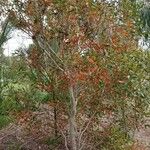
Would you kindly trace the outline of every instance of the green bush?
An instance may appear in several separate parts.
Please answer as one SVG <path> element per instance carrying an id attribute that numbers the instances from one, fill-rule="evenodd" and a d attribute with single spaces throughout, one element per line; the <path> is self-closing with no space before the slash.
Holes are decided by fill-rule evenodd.
<path id="1" fill-rule="evenodd" d="M 6 126 L 11 122 L 12 122 L 12 118 L 8 117 L 10 116 L 4 115 L 0 115 L 0 129 L 1 129 Z"/>
<path id="2" fill-rule="evenodd" d="M 7 99 L 5 99 L 1 102 L 0 107 L 0 114 L 7 114 L 12 111 L 17 111 L 21 109 L 22 108 L 21 104 L 19 104 L 16 100 L 9 98 Z"/>

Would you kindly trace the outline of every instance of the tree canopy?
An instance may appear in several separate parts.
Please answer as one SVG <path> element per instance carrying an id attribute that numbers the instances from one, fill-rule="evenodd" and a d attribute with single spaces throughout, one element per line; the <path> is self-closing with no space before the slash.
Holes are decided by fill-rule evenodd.
<path id="1" fill-rule="evenodd" d="M 15 0 L 13 1 L 0 1 L 2 10 L 1 15 L 7 19 L 0 35 L 0 47 L 2 47 L 2 43 L 8 39 L 9 28 L 4 28 L 9 24 L 13 27 L 26 33 L 32 38 L 33 42 L 26 51 L 18 50 L 18 54 L 11 57 L 6 69 L 3 73 L 6 77 L 7 82 L 7 86 L 2 89 L 1 95 L 4 95 L 0 105 L 2 114 L 14 116 L 17 118 L 23 114 L 22 112 L 26 111 L 27 117 L 31 119 L 31 125 L 34 118 L 29 117 L 35 110 L 40 111 L 42 105 L 50 107 L 49 119 L 52 120 L 49 124 L 53 131 L 50 140 L 55 139 L 51 143 L 49 149 L 53 146 L 58 149 L 75 150 L 89 149 L 100 150 L 113 149 L 111 150 L 134 149 L 134 141 L 133 134 L 137 129 L 145 117 L 149 115 L 150 83 L 150 55 L 149 51 L 143 51 L 138 46 L 138 42 L 141 37 L 149 34 L 148 28 L 149 26 L 149 6 L 145 6 L 141 3 L 136 1 L 120 0 L 109 1 L 105 0 L 101 1 L 85 0 L 80 1 L 76 0 Z M 41 123 L 38 124 L 38 133 L 42 127 Z"/>

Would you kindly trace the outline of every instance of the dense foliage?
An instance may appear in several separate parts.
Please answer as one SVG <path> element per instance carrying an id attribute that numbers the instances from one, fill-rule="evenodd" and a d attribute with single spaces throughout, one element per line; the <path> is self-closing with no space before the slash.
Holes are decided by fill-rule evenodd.
<path id="1" fill-rule="evenodd" d="M 33 42 L 27 50 L 18 50 L 19 53 L 10 57 L 3 56 L 5 60 L 1 66 L 6 66 L 0 76 L 1 82 L 0 97 L 0 113 L 2 116 L 6 115 L 6 119 L 0 116 L 0 122 L 4 120 L 5 125 L 15 117 L 16 121 L 19 116 L 25 115 L 25 111 L 30 113 L 41 109 L 41 104 L 45 104 L 51 108 L 51 112 L 48 118 L 53 121 L 49 123 L 55 133 L 46 141 L 57 148 L 60 143 L 67 149 L 76 150 L 86 149 L 101 150 L 114 150 L 133 149 L 133 133 L 138 128 L 144 117 L 149 115 L 150 85 L 150 52 L 141 50 L 138 47 L 139 35 L 148 34 L 142 25 L 148 24 L 146 19 L 143 23 L 140 19 L 141 4 L 134 1 L 121 0 L 119 1 L 102 1 L 84 0 L 80 1 L 74 0 L 26 0 L 23 2 L 19 0 L 12 1 L 0 2 L 3 11 L 2 16 L 7 16 L 10 25 L 26 33 L 32 38 Z M 8 35 L 0 37 L 0 41 L 4 41 Z M 3 82 L 5 77 L 6 85 L 2 87 Z M 34 119 L 29 117 L 34 123 Z"/>

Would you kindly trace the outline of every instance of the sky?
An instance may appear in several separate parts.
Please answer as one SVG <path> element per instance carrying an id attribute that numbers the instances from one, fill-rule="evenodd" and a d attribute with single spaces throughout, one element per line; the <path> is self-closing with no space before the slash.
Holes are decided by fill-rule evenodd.
<path id="1" fill-rule="evenodd" d="M 11 34 L 11 39 L 8 40 L 3 46 L 4 50 L 4 54 L 7 56 L 11 56 L 15 51 L 16 50 L 20 48 L 27 48 L 31 43 L 32 45 L 32 40 L 33 39 L 29 38 L 29 36 L 21 31 L 17 30 L 14 30 Z"/>

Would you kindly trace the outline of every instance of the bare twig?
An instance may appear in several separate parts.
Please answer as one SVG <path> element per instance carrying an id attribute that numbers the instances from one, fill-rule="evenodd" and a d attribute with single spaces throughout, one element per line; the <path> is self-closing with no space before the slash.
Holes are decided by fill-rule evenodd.
<path id="1" fill-rule="evenodd" d="M 61 129 L 57 123 L 57 128 L 58 126 L 59 130 L 64 138 L 66 150 L 69 150 L 68 145 L 67 138 L 63 131 Z"/>
<path id="2" fill-rule="evenodd" d="M 96 113 L 96 111 L 89 120 L 86 125 L 84 129 L 82 130 L 81 128 L 79 135 L 79 140 L 80 144 L 79 142 L 79 148 L 81 144 L 81 142 L 80 142 L 84 133 L 85 133 L 89 126 L 92 120 Z M 80 150 L 81 150 L 83 146 L 81 146 Z"/>

